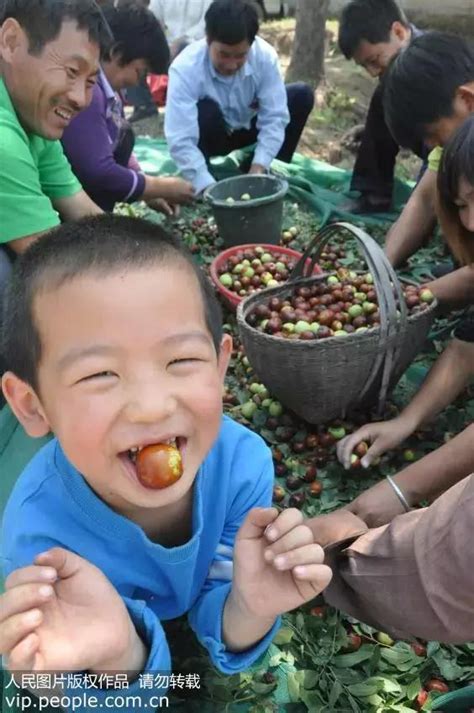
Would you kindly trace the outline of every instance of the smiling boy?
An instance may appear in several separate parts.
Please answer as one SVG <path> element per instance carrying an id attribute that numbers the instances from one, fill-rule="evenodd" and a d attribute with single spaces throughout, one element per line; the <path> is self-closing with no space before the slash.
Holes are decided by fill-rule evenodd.
<path id="1" fill-rule="evenodd" d="M 278 615 L 310 600 L 326 586 L 332 576 L 299 511 L 288 510 L 279 515 L 270 505 L 273 480 L 271 453 L 259 437 L 222 415 L 222 385 L 231 350 L 231 338 L 222 334 L 220 312 L 211 288 L 182 246 L 156 226 L 140 220 L 108 216 L 63 226 L 27 251 L 17 265 L 8 294 L 11 317 L 5 328 L 4 353 L 9 369 L 1 384 L 11 407 L 29 434 L 38 437 L 52 430 L 56 438 L 39 452 L 19 479 L 7 506 L 3 524 L 6 592 L 0 600 L 0 648 L 12 670 L 127 671 L 136 693 L 145 695 L 134 680 L 142 670 L 170 671 L 170 655 L 160 621 L 189 612 L 190 624 L 220 670 L 230 673 L 249 667 L 267 647 L 278 626 Z M 140 484 L 131 450 L 170 440 L 177 442 L 183 462 L 183 476 L 167 489 L 155 490 Z M 272 541 L 272 524 L 277 520 L 282 534 Z"/>

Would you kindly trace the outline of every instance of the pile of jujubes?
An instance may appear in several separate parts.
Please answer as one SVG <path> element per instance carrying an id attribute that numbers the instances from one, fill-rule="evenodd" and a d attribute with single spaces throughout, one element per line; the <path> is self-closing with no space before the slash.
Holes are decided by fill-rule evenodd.
<path id="1" fill-rule="evenodd" d="M 288 296 L 274 296 L 256 306 L 247 316 L 248 324 L 265 333 L 278 337 L 294 340 L 318 340 L 333 337 L 345 337 L 351 334 L 365 332 L 380 325 L 379 305 L 372 275 L 368 273 L 361 275 L 341 267 L 337 272 L 326 279 L 310 285 L 297 286 Z M 402 288 L 409 316 L 428 308 L 434 297 L 428 288 L 411 285 Z"/>
<path id="2" fill-rule="evenodd" d="M 259 290 L 280 285 L 287 280 L 298 259 L 279 252 L 277 246 L 272 252 L 260 246 L 253 247 L 240 251 L 229 257 L 219 270 L 219 280 L 222 285 L 242 297 Z"/>

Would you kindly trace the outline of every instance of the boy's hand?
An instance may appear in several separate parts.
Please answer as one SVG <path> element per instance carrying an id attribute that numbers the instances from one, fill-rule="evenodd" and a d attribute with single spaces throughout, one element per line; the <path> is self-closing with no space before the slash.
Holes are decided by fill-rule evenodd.
<path id="1" fill-rule="evenodd" d="M 125 670 L 138 673 L 143 669 L 147 654 L 144 644 L 140 640 L 123 601 L 112 585 L 99 569 L 84 559 L 62 548 L 55 548 L 35 557 L 35 564 L 14 571 L 6 580 L 6 590 L 0 599 L 0 653 L 5 656 L 8 668 L 13 671 L 80 671 L 87 670 L 96 672 Z"/>
<path id="2" fill-rule="evenodd" d="M 298 607 L 313 598 L 326 588 L 333 576 L 329 567 L 323 565 L 324 553 L 321 547 L 313 543 L 312 531 L 303 522 L 303 515 L 297 509 L 288 509 L 279 514 L 275 508 L 263 509 L 251 510 L 239 531 L 236 539 L 234 553 L 234 578 L 232 595 L 239 608 L 251 616 L 268 620 Z"/>

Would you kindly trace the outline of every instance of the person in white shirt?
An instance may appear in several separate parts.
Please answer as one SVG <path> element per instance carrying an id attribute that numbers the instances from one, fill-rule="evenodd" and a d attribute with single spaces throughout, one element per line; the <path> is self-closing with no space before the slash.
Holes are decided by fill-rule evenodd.
<path id="1" fill-rule="evenodd" d="M 202 39 L 205 35 L 205 15 L 213 0 L 151 0 L 150 8 L 160 22 L 165 31 L 170 48 L 172 58 L 176 57 L 180 50 L 189 43 Z"/>
<path id="2" fill-rule="evenodd" d="M 285 86 L 280 73 L 277 53 L 266 41 L 256 36 L 259 28 L 257 11 L 248 0 L 214 0 L 205 16 L 206 38 L 190 45 L 178 55 L 170 67 L 165 124 L 165 133 L 171 155 L 183 176 L 192 183 L 197 194 L 201 192 L 215 181 L 208 168 L 208 159 L 213 156 L 226 155 L 233 150 L 257 144 L 248 171 L 253 174 L 266 172 L 274 158 L 290 162 L 314 103 L 314 93 L 308 85 L 301 83 Z"/>

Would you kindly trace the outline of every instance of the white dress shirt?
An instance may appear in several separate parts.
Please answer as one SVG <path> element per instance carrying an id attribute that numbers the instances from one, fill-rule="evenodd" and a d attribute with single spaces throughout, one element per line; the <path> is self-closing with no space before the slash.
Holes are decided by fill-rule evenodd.
<path id="1" fill-rule="evenodd" d="M 198 101 L 205 98 L 213 99 L 220 107 L 229 131 L 245 128 L 249 130 L 252 119 L 257 115 L 258 141 L 253 161 L 268 168 L 282 146 L 289 117 L 286 92 L 279 68 L 277 52 L 264 40 L 256 36 L 245 63 L 237 73 L 229 77 L 221 75 L 216 71 L 211 61 L 206 39 L 196 42 L 189 46 L 175 59 L 170 68 L 165 120 L 165 133 L 171 155 L 184 177 L 193 183 L 195 189 L 198 194 L 214 181 L 207 167 L 205 158 L 199 149 Z"/>
<path id="2" fill-rule="evenodd" d="M 150 8 L 162 25 L 165 31 L 169 44 L 173 44 L 177 40 L 183 40 L 189 43 L 201 39 L 205 36 L 205 15 L 212 1 L 213 0 L 151 0 L 150 4 Z"/>

